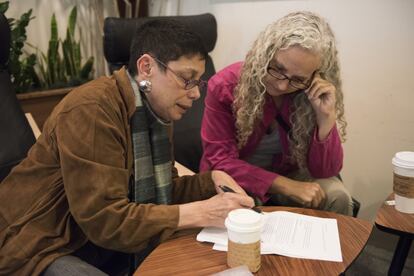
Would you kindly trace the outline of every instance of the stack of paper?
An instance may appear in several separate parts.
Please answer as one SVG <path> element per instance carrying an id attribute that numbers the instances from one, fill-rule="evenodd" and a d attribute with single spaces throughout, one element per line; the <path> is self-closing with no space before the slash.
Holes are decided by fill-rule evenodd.
<path id="1" fill-rule="evenodd" d="M 342 257 L 337 224 L 336 219 L 322 218 L 304 215 L 283 211 L 278 211 L 270 213 L 264 213 L 264 217 L 265 223 L 261 235 L 261 254 L 277 254 L 292 257 L 342 262 Z M 216 228 L 204 228 L 197 236 L 197 240 L 201 242 L 210 242 L 214 243 L 213 249 L 218 250 L 227 251 L 227 230 Z"/>

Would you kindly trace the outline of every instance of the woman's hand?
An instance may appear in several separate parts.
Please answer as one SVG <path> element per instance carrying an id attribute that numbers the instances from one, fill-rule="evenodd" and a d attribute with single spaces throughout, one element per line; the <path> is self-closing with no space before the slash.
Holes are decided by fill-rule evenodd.
<path id="1" fill-rule="evenodd" d="M 302 182 L 296 181 L 291 185 L 290 189 L 290 198 L 297 202 L 305 207 L 310 208 L 317 209 L 323 206 L 326 197 L 325 193 L 317 182 Z"/>
<path id="2" fill-rule="evenodd" d="M 315 112 L 319 133 L 318 131 L 318 136 L 319 140 L 324 140 L 328 135 L 330 131 L 336 122 L 336 111 L 335 107 L 336 101 L 336 89 L 334 85 L 328 81 L 321 78 L 319 74 L 314 78 L 310 87 L 305 91 L 312 106 Z"/>
<path id="3" fill-rule="evenodd" d="M 307 89 L 305 91 L 311 104 L 317 115 L 317 116 L 321 116 L 330 117 L 335 114 L 336 93 L 336 89 L 334 85 L 328 81 L 321 78 L 318 73 L 313 80 L 310 87 Z"/>
<path id="4" fill-rule="evenodd" d="M 239 186 L 233 178 L 223 171 L 213 170 L 212 173 L 212 179 L 215 185 L 216 190 L 218 194 L 206 200 L 180 205 L 179 210 L 180 213 L 178 226 L 179 228 L 202 227 L 212 226 L 217 227 L 224 227 L 224 221 L 230 211 L 241 208 L 250 208 L 254 206 L 254 202 L 252 198 L 248 196 L 244 190 Z M 234 193 L 228 192 L 223 192 L 219 186 L 221 185 L 226 186 L 234 190 Z"/>
<path id="5" fill-rule="evenodd" d="M 305 182 L 293 180 L 283 176 L 278 176 L 273 182 L 272 186 L 269 192 L 272 193 L 279 193 L 284 195 L 290 198 L 305 207 L 312 208 L 316 209 L 322 207 L 325 203 L 326 196 L 325 193 L 318 183 L 314 182 Z"/>
<path id="6" fill-rule="evenodd" d="M 216 189 L 217 193 L 222 193 L 223 191 L 218 187 L 221 185 L 229 187 L 237 193 L 245 195 L 247 195 L 243 188 L 239 186 L 235 180 L 229 175 L 223 171 L 216 170 L 212 170 L 212 179 L 215 184 Z"/>
<path id="7" fill-rule="evenodd" d="M 254 202 L 252 198 L 244 194 L 225 192 L 227 193 L 221 193 L 214 196 L 209 199 L 181 205 L 179 205 L 179 219 L 178 228 L 209 227 L 224 227 L 224 221 L 230 211 L 241 208 L 250 208 L 254 206 Z"/>

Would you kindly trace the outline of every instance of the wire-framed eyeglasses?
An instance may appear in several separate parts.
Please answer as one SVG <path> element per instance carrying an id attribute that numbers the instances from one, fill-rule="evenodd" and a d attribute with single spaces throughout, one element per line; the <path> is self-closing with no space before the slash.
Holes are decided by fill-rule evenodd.
<path id="1" fill-rule="evenodd" d="M 161 61 L 157 58 L 153 56 L 150 56 L 158 63 L 171 72 L 179 79 L 184 83 L 184 88 L 185 90 L 189 90 L 195 87 L 196 86 L 198 86 L 200 90 L 205 88 L 207 86 L 207 82 L 203 80 L 199 79 L 200 80 L 193 79 L 189 80 L 184 78 L 177 73 L 167 65 Z"/>
<path id="2" fill-rule="evenodd" d="M 298 80 L 292 79 L 287 76 L 279 71 L 277 68 L 274 68 L 270 66 L 267 67 L 267 72 L 273 77 L 279 80 L 288 80 L 290 86 L 296 89 L 305 89 L 309 88 L 312 82 L 316 71 L 313 72 L 311 77 L 307 82 L 303 82 Z"/>

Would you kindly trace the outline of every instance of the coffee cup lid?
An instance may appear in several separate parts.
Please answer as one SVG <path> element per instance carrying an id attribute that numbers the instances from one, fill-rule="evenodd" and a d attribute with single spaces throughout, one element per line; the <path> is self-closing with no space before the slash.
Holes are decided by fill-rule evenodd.
<path id="1" fill-rule="evenodd" d="M 256 212 L 250 209 L 237 209 L 230 212 L 229 213 L 225 221 L 225 225 L 227 229 L 238 232 L 243 232 L 243 233 L 260 231 L 262 227 L 263 223 L 263 215 Z"/>
<path id="2" fill-rule="evenodd" d="M 414 152 L 407 151 L 403 151 L 401 152 L 397 152 L 392 160 L 392 164 L 399 167 L 410 169 L 414 169 Z"/>

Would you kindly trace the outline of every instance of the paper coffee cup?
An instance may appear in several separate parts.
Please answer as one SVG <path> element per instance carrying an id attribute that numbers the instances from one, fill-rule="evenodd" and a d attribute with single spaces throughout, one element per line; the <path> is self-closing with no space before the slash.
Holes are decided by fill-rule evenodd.
<path id="1" fill-rule="evenodd" d="M 260 242 L 260 236 L 263 225 L 263 215 L 248 209 L 237 209 L 230 212 L 224 222 L 228 232 L 228 242 L 227 263 L 229 267 L 235 267 L 246 264 L 251 272 L 257 272 L 261 265 Z"/>
<path id="2" fill-rule="evenodd" d="M 405 151 L 396 153 L 393 159 L 392 158 L 392 163 L 394 166 L 393 189 L 395 194 L 395 207 L 398 211 L 411 214 L 414 213 L 414 152 Z"/>

